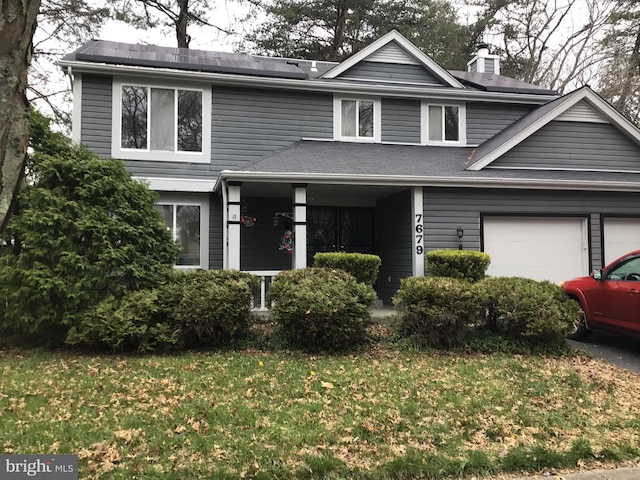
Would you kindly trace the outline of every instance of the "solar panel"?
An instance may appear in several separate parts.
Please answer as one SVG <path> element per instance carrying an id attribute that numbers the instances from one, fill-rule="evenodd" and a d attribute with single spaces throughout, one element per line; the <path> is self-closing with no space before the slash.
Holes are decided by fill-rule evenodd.
<path id="1" fill-rule="evenodd" d="M 217 73 L 227 73 L 244 74 L 260 76 L 304 79 L 308 78 L 307 74 L 296 66 L 291 64 L 270 62 L 255 58 L 247 54 L 222 52 L 215 52 L 149 45 L 137 45 L 108 41 L 94 40 L 81 47 L 74 53 L 77 60 L 115 64 L 158 67 Z"/>

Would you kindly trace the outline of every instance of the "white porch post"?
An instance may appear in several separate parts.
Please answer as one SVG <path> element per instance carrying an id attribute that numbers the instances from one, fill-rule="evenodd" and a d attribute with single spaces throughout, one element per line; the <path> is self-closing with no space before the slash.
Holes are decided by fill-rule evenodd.
<path id="1" fill-rule="evenodd" d="M 227 207 L 228 211 L 227 216 L 227 243 L 226 247 L 228 252 L 227 258 L 228 262 L 227 268 L 232 269 L 240 270 L 240 246 L 241 218 L 241 182 L 228 182 Z"/>
<path id="2" fill-rule="evenodd" d="M 423 218 L 423 213 L 424 209 L 423 202 L 423 187 L 414 187 L 412 189 L 411 202 L 412 222 L 413 230 L 412 235 L 413 239 L 412 244 L 412 268 L 413 276 L 424 276 L 425 270 L 424 262 L 425 262 L 424 254 L 425 250 Z"/>
<path id="3" fill-rule="evenodd" d="M 293 184 L 294 195 L 293 196 L 294 201 L 293 205 L 294 227 L 295 232 L 294 239 L 293 264 L 294 269 L 307 267 L 307 184 Z"/>

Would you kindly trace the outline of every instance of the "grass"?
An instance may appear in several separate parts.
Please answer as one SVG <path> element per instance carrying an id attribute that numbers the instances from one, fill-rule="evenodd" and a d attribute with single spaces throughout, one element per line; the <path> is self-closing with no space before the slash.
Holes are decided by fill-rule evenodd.
<path id="1" fill-rule="evenodd" d="M 0 453 L 78 453 L 81 479 L 290 478 L 435 479 L 576 466 L 629 459 L 640 455 L 640 387 L 637 376 L 577 353 L 560 356 L 428 351 L 379 342 L 351 355 L 310 355 L 274 349 L 184 353 L 172 356 L 118 356 L 4 349 L 0 359 Z"/>

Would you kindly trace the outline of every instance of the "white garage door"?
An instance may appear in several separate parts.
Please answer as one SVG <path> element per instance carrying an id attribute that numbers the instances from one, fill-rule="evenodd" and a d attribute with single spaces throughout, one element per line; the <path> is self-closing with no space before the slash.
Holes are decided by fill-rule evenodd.
<path id="1" fill-rule="evenodd" d="M 556 282 L 588 274 L 589 265 L 586 220 L 581 218 L 517 217 L 485 217 L 483 222 L 484 230 L 484 251 L 491 255 L 491 264 L 486 274 L 492 276 L 518 276 L 531 278 L 537 280 L 548 280 Z"/>
<path id="2" fill-rule="evenodd" d="M 640 249 L 640 219 L 636 218 L 605 218 L 603 219 L 605 264 L 609 263 L 621 256 L 634 250 Z"/>

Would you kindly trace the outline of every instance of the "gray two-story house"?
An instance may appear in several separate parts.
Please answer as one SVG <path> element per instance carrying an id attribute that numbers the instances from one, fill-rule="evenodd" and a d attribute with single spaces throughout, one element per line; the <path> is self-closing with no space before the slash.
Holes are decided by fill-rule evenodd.
<path id="1" fill-rule="evenodd" d="M 394 30 L 341 63 L 319 62 L 92 40 L 59 62 L 73 80 L 73 137 L 104 158 L 121 158 L 134 176 L 144 180 L 161 195 L 158 206 L 184 251 L 179 265 L 186 268 L 235 268 L 268 276 L 285 269 L 309 266 L 315 252 L 338 250 L 376 253 L 383 261 L 376 291 L 388 302 L 403 277 L 424 275 L 426 252 L 433 249 L 461 248 L 488 252 L 492 259 L 488 274 L 522 276 L 557 281 L 585 274 L 640 244 L 640 132 L 587 86 L 561 97 L 550 90 L 501 76 L 499 58 L 481 47 L 465 71 L 447 71 Z"/>

